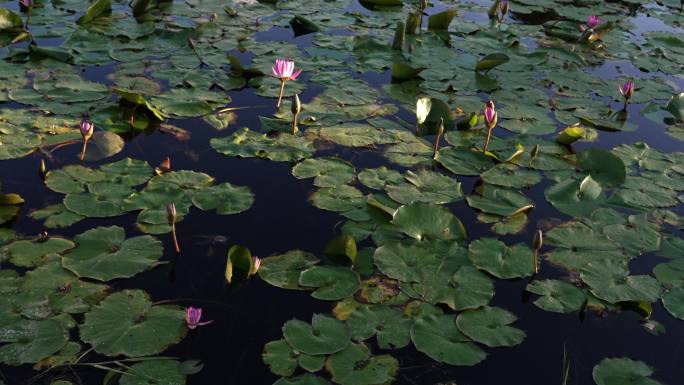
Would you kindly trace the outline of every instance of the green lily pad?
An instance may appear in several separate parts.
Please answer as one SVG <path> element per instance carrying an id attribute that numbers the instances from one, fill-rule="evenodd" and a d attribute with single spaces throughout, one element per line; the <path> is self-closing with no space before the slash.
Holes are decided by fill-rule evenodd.
<path id="1" fill-rule="evenodd" d="M 85 315 L 85 321 L 79 327 L 80 335 L 84 342 L 91 344 L 95 352 L 109 356 L 115 356 L 124 355 L 130 357 L 153 355 L 180 341 L 184 337 L 186 330 L 184 319 L 184 311 L 174 306 L 154 306 L 145 292 L 138 290 L 125 290 L 111 295 Z"/>
<path id="2" fill-rule="evenodd" d="M 639 301 L 654 302 L 660 297 L 661 291 L 661 287 L 658 281 L 654 277 L 643 275 L 629 275 L 629 272 L 625 266 L 611 260 L 589 262 L 580 272 L 580 277 L 589 287 L 591 291 L 595 296 L 608 302 L 613 303 L 628 301 Z"/>
<path id="3" fill-rule="evenodd" d="M 301 272 L 306 270 L 318 263 L 318 259 L 312 254 L 298 250 L 293 250 L 281 255 L 272 256 L 262 259 L 261 265 L 258 271 L 260 278 L 274 286 L 286 289 L 305 290 L 308 288 L 301 287 L 299 283 Z"/>
<path id="4" fill-rule="evenodd" d="M 398 202 L 404 204 L 415 202 L 420 202 L 440 204 L 449 203 L 463 199 L 461 187 L 461 183 L 449 177 L 433 171 L 425 170 L 419 170 L 415 172 L 408 170 L 405 176 L 405 183 L 388 184 L 385 188 L 389 197 Z"/>
<path id="5" fill-rule="evenodd" d="M 536 280 L 527 285 L 526 290 L 541 296 L 533 302 L 534 304 L 545 311 L 561 313 L 570 313 L 578 311 L 584 306 L 587 301 L 587 297 L 585 292 L 579 288 L 569 283 L 558 280 Z"/>
<path id="6" fill-rule="evenodd" d="M 498 278 L 505 279 L 519 278 L 529 276 L 533 273 L 534 268 L 533 253 L 529 247 L 523 244 L 517 244 L 509 247 L 504 243 L 495 238 L 481 238 L 470 243 L 469 248 L 469 257 L 473 264 L 480 269 L 484 270 Z"/>
<path id="7" fill-rule="evenodd" d="M 349 328 L 352 339 L 359 341 L 363 341 L 368 339 L 375 335 L 379 346 L 383 349 L 398 349 L 407 346 L 410 342 L 410 332 L 412 321 L 401 313 L 399 310 L 383 305 L 363 305 L 352 312 L 346 322 Z"/>
<path id="8" fill-rule="evenodd" d="M 662 301 L 665 308 L 671 315 L 681 320 L 684 320 L 684 288 L 679 287 L 665 292 L 662 297 Z"/>
<path id="9" fill-rule="evenodd" d="M 337 158 L 317 158 L 313 159 L 307 159 L 294 166 L 291 173 L 298 179 L 315 178 L 314 185 L 318 187 L 333 187 L 352 182 L 356 177 L 354 167 L 349 163 Z"/>
<path id="10" fill-rule="evenodd" d="M 60 253 L 75 247 L 74 243 L 66 239 L 58 237 L 50 237 L 45 239 L 39 238 L 32 240 L 19 240 L 0 248 L 0 256 L 5 255 L 14 265 L 24 267 L 32 267 L 42 264 L 47 256 Z"/>
<path id="11" fill-rule="evenodd" d="M 625 165 L 619 157 L 608 151 L 595 148 L 591 148 L 581 152 L 577 155 L 577 159 L 581 167 L 586 171 L 590 173 L 591 177 L 602 185 L 608 187 L 617 187 L 623 184 L 626 178 L 626 174 Z"/>
<path id="12" fill-rule="evenodd" d="M 359 287 L 360 283 L 358 275 L 353 271 L 347 268 L 339 266 L 314 266 L 300 273 L 299 284 L 302 286 L 318 288 L 312 293 L 312 297 L 323 300 L 336 300 L 344 298 L 354 294 Z"/>
<path id="13" fill-rule="evenodd" d="M 446 208 L 435 205 L 417 202 L 402 206 L 395 213 L 392 222 L 403 233 L 412 238 L 419 240 L 424 240 L 445 239 L 458 241 L 462 241 L 466 239 L 466 234 L 465 229 L 460 220 L 456 217 Z"/>
<path id="14" fill-rule="evenodd" d="M 525 332 L 519 329 L 509 326 L 512 323 L 518 318 L 513 314 L 501 308 L 487 306 L 477 309 L 464 311 L 457 316 L 456 323 L 460 331 L 475 341 L 482 343 L 490 347 L 513 346 L 520 344 L 525 339 Z"/>
<path id="15" fill-rule="evenodd" d="M 78 247 L 65 254 L 63 258 L 64 267 L 72 271 L 80 277 L 85 277 L 104 281 L 108 281 L 117 278 L 126 278 L 131 277 L 156 265 L 163 254 L 163 247 L 160 241 L 151 236 L 147 235 L 125 239 L 125 234 L 123 228 L 116 226 L 110 227 L 100 227 L 89 230 L 76 236 L 74 240 L 78 243 Z"/>
<path id="16" fill-rule="evenodd" d="M 286 341 L 296 350 L 311 355 L 316 355 L 331 354 L 344 350 L 349 344 L 350 336 L 346 326 L 341 322 L 333 318 L 324 315 L 314 314 L 311 324 L 295 319 L 288 321 L 283 327 L 283 334 Z"/>
<path id="17" fill-rule="evenodd" d="M 436 361 L 458 366 L 472 366 L 478 364 L 486 358 L 486 353 L 482 350 L 463 334 L 458 330 L 454 317 L 449 315 L 431 315 L 417 319 L 411 330 L 411 339 L 417 350 L 427 355 Z"/>
<path id="18" fill-rule="evenodd" d="M 368 347 L 363 344 L 349 344 L 345 349 L 330 356 L 326 364 L 326 368 L 331 372 L 333 383 L 344 385 L 380 385 L 390 383 L 393 379 L 396 372 L 399 366 L 398 360 L 389 355 L 372 356 Z"/>
<path id="19" fill-rule="evenodd" d="M 304 138 L 299 136 L 293 136 L 289 134 L 281 134 L 275 137 L 269 137 L 265 134 L 256 133 L 246 128 L 238 131 L 227 137 L 212 138 L 210 142 L 213 148 L 224 155 L 242 157 L 256 157 L 279 161 L 291 162 L 311 157 L 315 151 L 311 142 Z"/>
<path id="20" fill-rule="evenodd" d="M 626 358 L 605 358 L 594 367 L 592 372 L 592 376 L 596 385 L 615 385 L 619 384 L 630 385 L 662 385 L 649 377 L 653 374 L 653 369 L 649 366 L 641 361 L 637 361 Z"/>
<path id="21" fill-rule="evenodd" d="M 4 343 L 0 348 L 0 362 L 9 365 L 17 366 L 22 364 L 31 363 L 36 363 L 42 359 L 48 357 L 57 352 L 65 346 L 68 340 L 68 335 L 67 331 L 61 322 L 50 319 L 40 321 L 28 320 L 21 320 L 0 326 L 0 343 Z"/>
<path id="22" fill-rule="evenodd" d="M 150 384 L 150 380 L 160 384 L 173 385 L 185 385 L 186 381 L 186 376 L 182 371 L 182 364 L 175 360 L 148 360 L 134 364 L 127 370 L 125 375 L 122 375 L 119 381 L 120 385 L 143 385 Z"/>

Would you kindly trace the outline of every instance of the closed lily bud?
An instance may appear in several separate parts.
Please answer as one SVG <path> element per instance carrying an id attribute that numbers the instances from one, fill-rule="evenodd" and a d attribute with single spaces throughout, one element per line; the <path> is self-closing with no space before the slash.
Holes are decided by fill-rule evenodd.
<path id="1" fill-rule="evenodd" d="M 420 9 L 423 10 L 427 9 L 427 8 L 429 4 L 429 0 L 420 0 Z"/>
<path id="2" fill-rule="evenodd" d="M 619 86 L 619 91 L 625 100 L 625 102 L 629 101 L 632 97 L 634 93 L 635 84 L 633 80 L 629 80 Z"/>
<path id="3" fill-rule="evenodd" d="M 538 229 L 535 234 L 533 242 L 533 247 L 535 250 L 539 250 L 542 248 L 543 244 L 543 234 L 542 230 Z"/>
<path id="4" fill-rule="evenodd" d="M 433 160 L 437 160 L 439 152 L 439 143 L 445 129 L 444 127 L 444 123 L 443 118 L 440 118 L 440 123 L 439 123 L 437 135 L 436 134 L 433 150 Z"/>
<path id="5" fill-rule="evenodd" d="M 299 114 L 301 111 L 301 102 L 297 94 L 295 94 L 292 100 L 291 108 L 291 112 L 294 114 Z"/>
<path id="6" fill-rule="evenodd" d="M 537 157 L 539 153 L 540 149 L 539 145 L 538 144 L 534 144 L 536 145 L 532 148 L 530 155 L 530 158 L 533 159 Z"/>
<path id="7" fill-rule="evenodd" d="M 80 130 L 81 133 L 84 139 L 84 140 L 88 140 L 92 137 L 94 129 L 94 124 L 88 120 L 86 119 L 82 119 L 79 126 Z"/>
<path id="8" fill-rule="evenodd" d="M 484 113 L 486 125 L 489 130 L 493 129 L 496 125 L 498 120 L 498 115 L 496 111 L 494 102 L 490 100 L 488 101 L 487 101 Z"/>
<path id="9" fill-rule="evenodd" d="M 200 322 L 203 312 L 201 308 L 190 307 L 186 309 L 185 320 L 188 329 L 193 330 L 199 326 L 203 326 L 212 323 L 213 321 Z"/>
<path id="10" fill-rule="evenodd" d="M 19 0 L 19 4 L 21 8 L 26 8 L 24 9 L 31 7 L 33 4 L 32 0 Z"/>
<path id="11" fill-rule="evenodd" d="M 42 176 L 43 175 L 45 174 L 47 170 L 46 169 L 46 165 L 43 159 L 41 159 L 39 167 L 39 172 Z"/>
<path id="12" fill-rule="evenodd" d="M 600 20 L 598 16 L 592 15 L 590 16 L 589 16 L 586 22 L 586 27 L 590 29 L 592 29 L 599 25 L 600 24 Z"/>
<path id="13" fill-rule="evenodd" d="M 509 10 L 509 4 L 508 0 L 503 0 L 501 6 L 501 14 L 502 18 L 506 16 L 508 14 Z"/>
<path id="14" fill-rule="evenodd" d="M 173 225 L 176 222 L 177 214 L 175 203 L 171 202 L 172 203 L 168 203 L 166 207 L 167 211 L 167 216 L 169 224 Z"/>

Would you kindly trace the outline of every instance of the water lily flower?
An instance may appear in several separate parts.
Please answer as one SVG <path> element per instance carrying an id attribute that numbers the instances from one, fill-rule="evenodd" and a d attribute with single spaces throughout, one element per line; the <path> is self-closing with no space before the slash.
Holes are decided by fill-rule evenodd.
<path id="1" fill-rule="evenodd" d="M 619 91 L 625 100 L 625 107 L 634 94 L 635 85 L 634 81 L 630 80 L 629 80 L 619 86 Z"/>
<path id="2" fill-rule="evenodd" d="M 489 99 L 486 104 L 484 111 L 485 123 L 488 131 L 485 143 L 483 150 L 483 154 L 487 152 L 489 143 L 491 139 L 492 132 L 496 125 L 498 120 L 498 115 L 496 111 L 494 102 Z"/>
<path id="3" fill-rule="evenodd" d="M 599 25 L 600 24 L 600 20 L 598 16 L 592 15 L 590 16 L 589 16 L 586 22 L 586 27 L 590 29 L 592 29 Z"/>
<path id="4" fill-rule="evenodd" d="M 166 208 L 168 221 L 172 228 L 172 237 L 176 253 L 180 253 L 180 249 L 176 234 L 176 225 L 175 227 L 177 217 L 177 213 L 175 203 L 172 202 L 167 204 Z"/>
<path id="5" fill-rule="evenodd" d="M 295 62 L 293 61 L 282 59 L 276 59 L 275 65 L 272 67 L 272 71 L 275 77 L 279 79 L 281 82 L 280 92 L 276 106 L 276 109 L 280 107 L 281 102 L 284 91 L 285 83 L 290 80 L 295 80 L 299 76 L 302 71 L 302 68 L 296 71 L 294 70 Z"/>
<path id="6" fill-rule="evenodd" d="M 416 116 L 418 124 L 423 124 L 428 116 L 431 109 L 431 99 L 428 97 L 422 97 L 417 100 L 416 105 Z"/>
<path id="7" fill-rule="evenodd" d="M 509 11 L 509 4 L 508 0 L 503 0 L 501 4 L 501 19 L 503 20 Z"/>
<path id="8" fill-rule="evenodd" d="M 198 326 L 202 326 L 207 325 L 213 322 L 213 320 L 202 322 L 200 322 L 202 315 L 202 308 L 189 307 L 186 311 L 185 317 L 185 321 L 188 329 L 193 330 L 197 328 Z"/>
<path id="9" fill-rule="evenodd" d="M 80 131 L 82 135 L 83 139 L 83 145 L 81 154 L 80 159 L 82 161 L 84 160 L 88 142 L 92 136 L 94 131 L 94 124 L 87 119 L 83 119 L 80 123 Z"/>
<path id="10" fill-rule="evenodd" d="M 250 273 L 250 275 L 253 275 L 257 273 L 260 267 L 262 261 L 261 258 L 260 258 L 256 256 L 252 256 L 253 267 Z"/>
<path id="11" fill-rule="evenodd" d="M 291 109 L 291 111 L 293 115 L 292 130 L 292 135 L 295 135 L 298 129 L 297 125 L 298 123 L 298 116 L 301 111 L 302 105 L 301 107 L 301 102 L 297 94 L 295 94 L 292 100 Z"/>
<path id="12" fill-rule="evenodd" d="M 27 9 L 31 7 L 33 4 L 32 5 L 32 0 L 19 0 L 19 4 L 21 8 Z"/>

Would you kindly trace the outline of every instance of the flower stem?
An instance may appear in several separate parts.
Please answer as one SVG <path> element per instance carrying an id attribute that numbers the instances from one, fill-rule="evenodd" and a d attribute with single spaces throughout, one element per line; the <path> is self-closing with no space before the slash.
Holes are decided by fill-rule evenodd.
<path id="1" fill-rule="evenodd" d="M 29 32 L 29 25 L 31 20 L 33 5 L 32 3 L 28 8 L 27 13 L 27 17 L 25 23 L 25 28 L 24 26 L 25 31 Z"/>
<path id="2" fill-rule="evenodd" d="M 281 79 L 281 85 L 279 95 L 276 106 L 277 109 L 279 109 L 281 104 L 282 98 L 284 93 L 285 81 Z"/>
<path id="3" fill-rule="evenodd" d="M 488 151 L 488 147 L 490 142 L 492 133 L 494 128 L 494 126 L 492 126 L 492 127 L 488 129 L 488 131 L 484 146 L 483 150 L 483 154 L 487 152 Z"/>
<path id="4" fill-rule="evenodd" d="M 439 149 L 439 144 L 442 134 L 441 130 L 436 134 L 433 150 L 433 160 L 437 160 Z"/>
<path id="5" fill-rule="evenodd" d="M 86 139 L 84 139 L 81 153 L 80 158 L 81 161 L 84 161 L 85 156 L 87 147 L 88 140 Z"/>
<path id="6" fill-rule="evenodd" d="M 538 254 L 539 249 L 535 249 L 534 252 L 534 273 L 537 274 L 539 273 L 539 269 Z"/>
<path id="7" fill-rule="evenodd" d="M 176 253 L 180 253 L 180 248 L 179 244 L 177 240 L 176 232 L 176 228 L 175 223 L 172 223 L 172 238 L 173 240 Z"/>
<path id="8" fill-rule="evenodd" d="M 292 135 L 295 135 L 298 129 L 297 125 L 298 123 L 298 117 L 299 113 L 295 113 L 293 118 L 292 127 Z"/>

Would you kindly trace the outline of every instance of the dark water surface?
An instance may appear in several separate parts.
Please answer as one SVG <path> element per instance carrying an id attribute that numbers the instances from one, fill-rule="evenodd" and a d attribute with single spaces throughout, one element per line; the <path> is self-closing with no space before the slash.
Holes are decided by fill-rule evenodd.
<path id="1" fill-rule="evenodd" d="M 313 189 L 311 181 L 292 178 L 290 164 L 253 159 L 228 158 L 209 147 L 209 138 L 227 135 L 241 127 L 260 128 L 259 117 L 273 114 L 273 100 L 256 96 L 252 88 L 228 92 L 233 100 L 230 107 L 248 107 L 237 111 L 237 122 L 222 133 L 198 119 L 174 120 L 168 122 L 190 131 L 192 137 L 184 142 L 158 131 L 140 134 L 130 140 L 121 154 L 91 166 L 127 157 L 144 160 L 154 166 L 169 155 L 174 170 L 189 169 L 213 175 L 217 182 L 249 186 L 257 198 L 249 211 L 224 217 L 194 210 L 177 226 L 182 253 L 176 257 L 169 234 L 160 236 L 165 248 L 164 265 L 128 280 L 113 281 L 114 289 L 143 288 L 155 299 L 170 299 L 183 306 L 200 306 L 204 308 L 204 317 L 215 321 L 212 325 L 200 328 L 164 354 L 185 359 L 200 359 L 205 365 L 201 372 L 188 378 L 191 385 L 248 384 L 271 384 L 278 378 L 270 372 L 261 359 L 262 348 L 268 342 L 282 337 L 281 327 L 289 319 L 296 318 L 308 321 L 313 313 L 330 311 L 332 303 L 312 298 L 309 293 L 278 289 L 256 278 L 236 286 L 228 286 L 224 279 L 227 248 L 234 244 L 247 245 L 255 255 L 263 257 L 293 249 L 302 249 L 320 255 L 327 242 L 336 235 L 343 218 L 337 214 L 315 208 L 307 200 Z M 592 384 L 591 370 L 602 358 L 624 356 L 645 361 L 657 368 L 654 378 L 671 385 L 684 384 L 684 326 L 664 310 L 660 302 L 654 304 L 652 319 L 662 323 L 668 331 L 664 336 L 653 336 L 644 330 L 636 313 L 626 311 L 604 317 L 589 311 L 583 320 L 575 315 L 548 313 L 534 306 L 525 295 L 527 280 L 497 281 L 493 306 L 502 306 L 518 316 L 517 327 L 526 331 L 527 337 L 523 343 L 511 348 L 486 348 L 488 359 L 473 367 L 455 367 L 440 365 L 410 347 L 392 353 L 401 361 L 396 385 L 452 383 L 460 385 L 526 384 L 545 385 L 561 383 L 564 348 L 571 363 L 569 384 Z M 11 226 L 18 234 L 35 234 L 44 230 L 41 223 L 28 218 L 28 212 L 61 201 L 62 196 L 44 186 L 37 171 L 41 155 L 35 154 L 19 159 L 3 161 L 0 165 L 0 180 L 4 191 L 20 193 L 27 201 Z M 667 152 L 684 150 L 684 145 L 664 134 L 665 126 L 643 118 L 638 112 L 644 105 L 629 105 L 629 120 L 640 126 L 637 131 L 626 133 L 602 133 L 598 142 L 580 144 L 577 149 L 596 146 L 609 149 L 619 144 L 645 140 L 654 148 Z M 544 200 L 543 192 L 550 185 L 547 181 L 523 192 L 538 205 L 531 213 L 528 229 L 519 235 L 500 237 L 505 243 L 530 242 L 534 225 L 543 219 L 569 220 Z M 96 226 L 119 225 L 125 227 L 128 236 L 139 233 L 134 227 L 135 213 L 110 219 L 86 219 L 64 230 L 53 230 L 51 234 L 71 236 Z M 383 165 L 399 169 L 385 161 L 378 151 L 332 147 L 322 153 L 350 159 L 358 169 Z M 462 201 L 448 206 L 467 225 L 470 240 L 490 233 L 489 226 L 476 221 L 474 211 Z M 310 45 L 312 35 L 293 38 L 290 29 L 276 28 L 257 34 L 258 39 L 294 42 L 301 46 Z M 80 148 L 77 144 L 55 152 L 55 161 L 47 163 L 48 170 L 75 163 Z M 24 384 L 31 374 L 23 368 L 0 367 L 7 385 Z M 107 76 L 115 66 L 84 67 L 83 77 L 107 84 Z M 390 83 L 390 74 L 386 73 L 355 74 L 375 87 Z M 623 66 L 609 63 L 593 70 L 607 78 L 631 71 Z M 79 373 L 84 384 L 100 384 L 103 372 L 87 369 Z M 636 272 L 647 272 L 662 258 L 651 256 L 630 267 Z M 304 104 L 323 89 L 312 85 L 301 96 Z M 459 177 L 465 193 L 469 194 L 478 179 Z M 542 268 L 542 277 L 559 277 L 561 273 L 545 263 Z M 402 109 L 399 117 L 413 122 L 413 113 Z M 682 91 L 682 79 L 671 79 L 676 82 Z M 357 5 L 355 11 L 371 12 Z M 13 103 L 6 103 L 2 107 L 19 107 Z M 50 383 L 45 378 L 35 383 Z"/>

